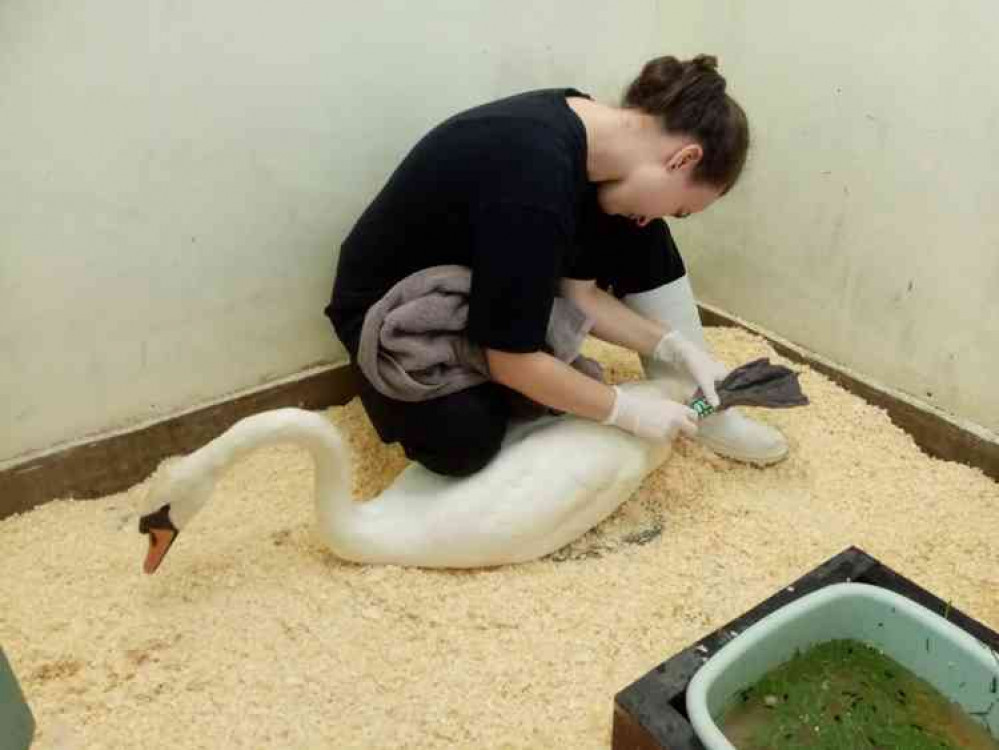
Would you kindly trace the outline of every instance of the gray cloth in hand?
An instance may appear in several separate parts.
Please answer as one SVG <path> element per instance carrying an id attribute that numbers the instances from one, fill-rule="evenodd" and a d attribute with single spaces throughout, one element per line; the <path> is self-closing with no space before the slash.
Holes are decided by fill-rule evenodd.
<path id="1" fill-rule="evenodd" d="M 406 277 L 391 288 L 382 299 L 368 310 L 363 323 L 356 363 L 374 387 L 384 395 L 401 401 L 414 402 L 438 398 L 487 381 L 490 375 L 484 349 L 467 339 L 468 306 L 471 284 L 471 269 L 458 265 L 443 265 L 429 268 Z M 573 302 L 563 298 L 555 298 L 546 334 L 549 353 L 597 380 L 603 380 L 600 364 L 579 354 L 579 349 L 594 323 Z"/>
<path id="2" fill-rule="evenodd" d="M 768 358 L 760 358 L 732 370 L 716 387 L 721 405 L 712 409 L 703 396 L 703 392 L 699 388 L 689 405 L 702 417 L 711 413 L 735 406 L 748 406 L 772 408 L 787 408 L 806 405 L 810 402 L 802 391 L 798 379 L 798 373 L 784 366 L 771 364 Z"/>

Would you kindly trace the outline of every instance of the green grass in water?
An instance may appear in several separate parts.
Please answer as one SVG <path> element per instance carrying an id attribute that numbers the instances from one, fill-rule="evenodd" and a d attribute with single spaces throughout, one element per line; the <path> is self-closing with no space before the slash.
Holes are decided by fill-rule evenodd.
<path id="1" fill-rule="evenodd" d="M 738 695 L 735 703 L 725 714 L 719 726 L 731 743 L 741 750 L 787 750 L 794 748 L 813 750 L 999 750 L 999 744 L 985 729 L 922 679 L 869 646 L 851 639 L 825 642 L 795 656 Z"/>

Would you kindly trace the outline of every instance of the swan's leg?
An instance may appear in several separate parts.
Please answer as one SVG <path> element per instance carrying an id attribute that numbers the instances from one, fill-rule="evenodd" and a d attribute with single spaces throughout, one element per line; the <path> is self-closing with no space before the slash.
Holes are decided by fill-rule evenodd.
<path id="1" fill-rule="evenodd" d="M 169 505 L 165 505 L 153 513 L 141 517 L 139 521 L 139 531 L 148 535 L 149 539 L 149 546 L 142 570 L 147 574 L 155 573 L 178 536 L 179 532 L 169 517 Z"/>

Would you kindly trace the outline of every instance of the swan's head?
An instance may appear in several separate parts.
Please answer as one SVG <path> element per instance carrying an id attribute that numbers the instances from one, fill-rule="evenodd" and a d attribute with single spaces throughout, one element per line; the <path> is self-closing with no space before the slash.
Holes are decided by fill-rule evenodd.
<path id="1" fill-rule="evenodd" d="M 149 536 L 149 547 L 143 568 L 145 572 L 150 574 L 156 571 L 179 533 L 208 501 L 214 489 L 215 479 L 212 472 L 201 470 L 199 465 L 188 458 L 164 460 L 153 476 L 148 492 L 142 504 L 139 531 Z"/>

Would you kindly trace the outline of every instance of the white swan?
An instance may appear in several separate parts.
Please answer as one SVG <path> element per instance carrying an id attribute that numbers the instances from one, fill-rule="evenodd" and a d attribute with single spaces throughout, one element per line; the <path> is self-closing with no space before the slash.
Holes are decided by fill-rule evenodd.
<path id="1" fill-rule="evenodd" d="M 294 442 L 311 452 L 315 463 L 315 498 L 321 538 L 338 557 L 351 561 L 434 568 L 466 568 L 494 566 L 537 559 L 571 542 L 610 515 L 670 453 L 669 442 L 644 440 L 614 427 L 568 415 L 511 425 L 499 455 L 481 471 L 464 479 L 440 476 L 412 462 L 381 495 L 367 502 L 355 502 L 351 495 L 351 459 L 337 428 L 319 414 L 289 407 L 246 417 L 210 443 L 160 470 L 147 496 L 140 530 L 149 534 L 149 548 L 143 570 L 153 574 L 178 534 L 207 502 L 220 475 L 237 460 L 263 445 Z M 663 388 L 645 381 L 621 386 L 625 388 Z"/>

